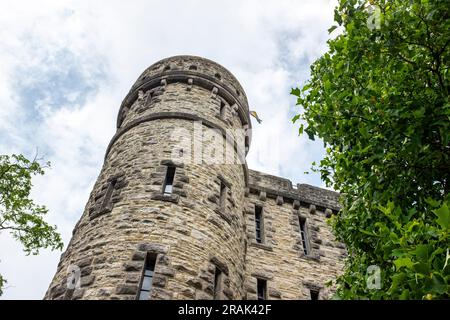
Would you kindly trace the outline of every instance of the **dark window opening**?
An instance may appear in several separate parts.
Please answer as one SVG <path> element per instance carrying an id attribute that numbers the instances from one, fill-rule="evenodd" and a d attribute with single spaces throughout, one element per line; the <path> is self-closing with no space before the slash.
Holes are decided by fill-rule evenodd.
<path id="1" fill-rule="evenodd" d="M 305 255 L 309 255 L 310 251 L 309 244 L 307 236 L 306 223 L 306 219 L 302 218 L 300 218 L 299 221 L 300 227 L 300 231 L 302 244 L 303 250 Z"/>
<path id="2" fill-rule="evenodd" d="M 167 169 L 164 183 L 163 192 L 164 195 L 170 195 L 172 194 L 174 178 L 175 174 L 175 167 L 173 166 L 168 166 Z"/>
<path id="3" fill-rule="evenodd" d="M 258 300 L 265 300 L 267 299 L 266 295 L 267 289 L 267 281 L 262 279 L 257 279 L 257 296 Z"/>
<path id="4" fill-rule="evenodd" d="M 225 210 L 226 206 L 227 188 L 224 182 L 222 181 L 221 180 L 220 187 L 220 200 L 219 198 L 220 204 L 220 208 L 224 210 Z"/>
<path id="5" fill-rule="evenodd" d="M 189 70 L 197 70 L 197 66 L 193 65 L 192 64 L 189 68 Z"/>
<path id="6" fill-rule="evenodd" d="M 256 239 L 257 243 L 262 243 L 263 241 L 263 234 L 262 207 L 258 206 L 255 206 L 255 225 Z"/>
<path id="7" fill-rule="evenodd" d="M 148 253 L 145 261 L 144 270 L 142 277 L 139 294 L 138 296 L 138 300 L 148 300 L 150 295 L 150 292 L 152 288 L 152 284 L 154 272 L 156 261 L 156 255 L 149 254 Z"/>
<path id="8" fill-rule="evenodd" d="M 311 300 L 319 300 L 319 291 L 317 290 L 312 290 L 311 288 L 310 292 L 310 296 Z"/>
<path id="9" fill-rule="evenodd" d="M 222 283 L 222 273 L 220 269 L 216 267 L 215 269 L 214 286 L 214 298 L 215 300 L 219 300 L 221 299 Z"/>
<path id="10" fill-rule="evenodd" d="M 219 80 L 221 80 L 221 75 L 219 73 L 215 73 L 215 77 Z"/>
<path id="11" fill-rule="evenodd" d="M 226 106 L 225 102 L 221 100 L 220 105 L 220 116 L 222 119 L 225 118 L 225 114 Z"/>
<path id="12" fill-rule="evenodd" d="M 111 200 L 114 189 L 117 181 L 115 180 L 113 180 L 109 182 L 106 193 L 105 194 L 101 207 L 101 211 L 102 210 L 109 208 L 111 204 Z"/>
<path id="13" fill-rule="evenodd" d="M 121 113 L 120 115 L 119 122 L 118 126 L 120 127 L 123 123 L 125 120 L 127 116 L 127 114 L 129 110 L 128 108 L 124 108 Z"/>
<path id="14" fill-rule="evenodd" d="M 166 65 L 164 69 L 166 71 L 171 69 L 170 65 Z"/>

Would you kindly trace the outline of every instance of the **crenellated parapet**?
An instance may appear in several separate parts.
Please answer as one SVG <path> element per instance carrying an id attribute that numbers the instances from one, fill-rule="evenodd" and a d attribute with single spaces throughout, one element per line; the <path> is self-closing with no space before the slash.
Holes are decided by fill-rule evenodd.
<path id="1" fill-rule="evenodd" d="M 133 123 L 152 120 L 156 117 L 168 117 L 176 111 L 176 117 L 190 118 L 197 121 L 202 121 L 211 127 L 224 131 L 229 131 L 228 135 L 234 135 L 235 140 L 239 134 L 245 138 L 243 153 L 247 154 L 251 141 L 251 122 L 249 116 L 249 108 L 247 98 L 243 89 L 235 77 L 225 68 L 210 60 L 194 56 L 174 56 L 157 62 L 144 71 L 132 87 L 120 106 L 117 119 L 117 133 L 120 134 Z"/>
<path id="2" fill-rule="evenodd" d="M 252 170 L 249 170 L 249 193 L 263 193 L 267 197 L 277 199 L 277 202 L 287 202 L 296 205 L 298 204 L 309 208 L 312 204 L 316 208 L 324 212 L 328 209 L 332 211 L 332 213 L 336 213 L 340 210 L 339 199 L 339 193 L 337 192 L 305 184 L 298 184 L 294 186 L 290 180 L 285 178 L 279 177 Z"/>

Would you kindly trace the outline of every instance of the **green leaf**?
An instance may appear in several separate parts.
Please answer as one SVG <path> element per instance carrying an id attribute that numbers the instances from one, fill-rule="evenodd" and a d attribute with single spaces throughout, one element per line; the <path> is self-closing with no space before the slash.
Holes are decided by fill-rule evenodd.
<path id="1" fill-rule="evenodd" d="M 441 202 L 441 201 L 436 200 L 429 197 L 428 196 L 425 200 L 427 204 L 429 204 L 431 207 L 436 208 L 440 206 Z"/>
<path id="2" fill-rule="evenodd" d="M 410 294 L 409 289 L 404 289 L 406 290 L 403 290 L 399 297 L 400 300 L 409 300 L 410 298 Z"/>
<path id="3" fill-rule="evenodd" d="M 426 263 L 416 263 L 415 265 L 414 263 L 413 269 L 415 272 L 420 274 L 427 275 L 430 273 L 430 266 Z"/>
<path id="4" fill-rule="evenodd" d="M 433 211 L 436 215 L 438 217 L 437 222 L 443 229 L 447 229 L 450 228 L 450 211 L 446 203 L 445 203 L 438 209 L 433 210 Z"/>
<path id="5" fill-rule="evenodd" d="M 301 91 L 304 92 L 311 88 L 311 85 L 309 84 L 307 84 L 303 86 Z"/>
<path id="6" fill-rule="evenodd" d="M 420 244 L 416 246 L 415 253 L 415 254 L 418 260 L 422 262 L 428 262 L 429 256 L 431 252 L 432 248 L 430 245 Z"/>
<path id="7" fill-rule="evenodd" d="M 441 275 L 437 274 L 433 274 L 432 281 L 432 291 L 438 294 L 443 294 L 447 292 L 447 285 L 445 280 Z"/>
<path id="8" fill-rule="evenodd" d="M 298 97 L 300 96 L 300 89 L 298 88 L 292 88 L 290 94 Z"/>
<path id="9" fill-rule="evenodd" d="M 309 139 L 313 141 L 315 140 L 313 131 L 308 127 L 309 128 L 307 128 L 304 130 L 308 136 Z"/>
<path id="10" fill-rule="evenodd" d="M 370 236 L 378 236 L 372 232 L 365 230 L 360 228 L 359 231 L 364 234 Z"/>
<path id="11" fill-rule="evenodd" d="M 304 130 L 304 126 L 302 123 L 299 127 L 298 134 L 301 135 L 302 135 Z"/>
<path id="12" fill-rule="evenodd" d="M 333 32 L 338 26 L 335 25 L 331 27 L 328 29 L 328 32 L 329 34 Z"/>
<path id="13" fill-rule="evenodd" d="M 398 270 L 403 267 L 405 267 L 408 269 L 412 269 L 413 265 L 414 265 L 410 258 L 408 257 L 404 257 L 406 258 L 399 258 L 394 261 L 394 265 L 396 266 L 396 270 Z"/>

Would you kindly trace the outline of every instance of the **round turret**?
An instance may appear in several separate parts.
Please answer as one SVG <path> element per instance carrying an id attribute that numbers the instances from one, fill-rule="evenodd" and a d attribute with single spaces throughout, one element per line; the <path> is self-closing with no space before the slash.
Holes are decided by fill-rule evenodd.
<path id="1" fill-rule="evenodd" d="M 245 156 L 250 144 L 250 124 L 247 98 L 241 86 L 232 74 L 223 67 L 209 60 L 192 56 L 175 56 L 155 63 L 142 73 L 120 106 L 117 123 L 117 131 L 107 148 L 104 165 L 92 191 L 84 212 L 73 232 L 73 236 L 58 266 L 58 270 L 46 294 L 45 299 L 240 299 L 244 297 L 245 252 L 246 244 L 244 210 L 244 200 L 248 174 Z"/>

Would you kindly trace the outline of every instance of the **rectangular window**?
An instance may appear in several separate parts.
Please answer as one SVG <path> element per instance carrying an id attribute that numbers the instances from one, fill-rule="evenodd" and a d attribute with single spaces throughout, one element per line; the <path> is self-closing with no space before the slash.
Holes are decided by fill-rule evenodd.
<path id="1" fill-rule="evenodd" d="M 311 288 L 310 293 L 311 300 L 319 300 L 319 291 L 317 290 L 312 290 Z"/>
<path id="2" fill-rule="evenodd" d="M 220 189 L 220 200 L 219 198 L 220 204 L 220 208 L 223 210 L 225 210 L 226 206 L 227 190 L 227 188 L 224 182 L 222 181 L 221 180 Z"/>
<path id="3" fill-rule="evenodd" d="M 307 236 L 306 223 L 306 219 L 301 217 L 299 218 L 300 230 L 301 238 L 303 249 L 305 255 L 309 255 L 310 252 L 309 243 Z"/>
<path id="4" fill-rule="evenodd" d="M 223 120 L 225 118 L 225 114 L 226 106 L 225 102 L 221 100 L 220 105 L 220 116 Z"/>
<path id="5" fill-rule="evenodd" d="M 257 279 L 257 296 L 258 300 L 266 300 L 267 298 L 267 293 L 266 295 L 267 289 L 267 281 L 262 279 Z"/>
<path id="6" fill-rule="evenodd" d="M 101 207 L 101 210 L 103 210 L 109 207 L 110 207 L 112 195 L 115 188 L 116 182 L 116 180 L 113 180 L 109 182 L 106 193 L 105 194 Z"/>
<path id="7" fill-rule="evenodd" d="M 139 300 L 148 300 L 152 286 L 153 275 L 156 262 L 156 255 L 149 254 L 148 253 L 145 261 L 144 270 L 141 283 L 140 288 L 138 299 Z"/>
<path id="8" fill-rule="evenodd" d="M 215 271 L 214 284 L 214 298 L 215 300 L 219 300 L 221 299 L 222 283 L 222 273 L 220 269 L 216 267 Z"/>
<path id="9" fill-rule="evenodd" d="M 263 241 L 263 222 L 262 211 L 262 207 L 259 206 L 255 206 L 255 225 L 256 239 L 257 243 L 262 243 Z"/>
<path id="10" fill-rule="evenodd" d="M 167 169 L 164 183 L 163 192 L 164 195 L 171 195 L 172 193 L 174 179 L 175 173 L 175 167 L 173 166 L 168 166 Z"/>

